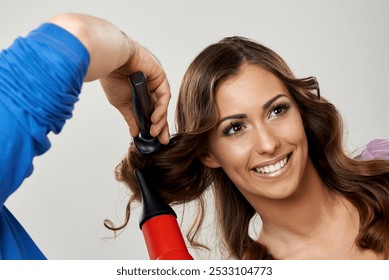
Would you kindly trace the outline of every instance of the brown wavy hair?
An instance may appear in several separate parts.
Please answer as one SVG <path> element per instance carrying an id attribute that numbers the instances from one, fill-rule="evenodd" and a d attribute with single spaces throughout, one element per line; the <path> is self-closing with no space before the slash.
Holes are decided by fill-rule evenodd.
<path id="1" fill-rule="evenodd" d="M 205 214 L 204 192 L 209 188 L 213 189 L 215 202 L 217 223 L 230 258 L 239 259 L 274 259 L 266 247 L 250 237 L 249 233 L 250 223 L 256 212 L 221 168 L 210 169 L 201 162 L 202 157 L 208 152 L 208 135 L 217 122 L 217 112 L 214 99 L 217 87 L 226 79 L 236 74 L 243 64 L 257 65 L 269 71 L 281 80 L 288 90 L 298 107 L 305 125 L 310 157 L 322 180 L 330 190 L 343 196 L 358 208 L 360 221 L 359 232 L 355 241 L 357 246 L 363 249 L 370 249 L 387 257 L 389 250 L 389 162 L 384 160 L 361 161 L 350 157 L 345 153 L 343 146 L 343 125 L 340 115 L 333 104 L 320 97 L 318 84 L 313 77 L 297 79 L 282 58 L 269 48 L 246 38 L 238 37 L 228 37 L 204 49 L 194 60 L 189 67 L 182 81 L 176 111 L 176 134 L 172 137 L 170 143 L 157 153 L 143 157 L 132 145 L 126 157 L 118 166 L 116 171 L 117 179 L 127 184 L 133 193 L 128 204 L 126 219 L 123 225 L 117 229 L 123 228 L 128 222 L 132 202 L 140 200 L 139 190 L 133 174 L 135 168 L 141 167 L 149 182 L 158 182 L 151 187 L 157 194 L 170 204 L 181 204 L 195 200 L 199 202 L 199 214 L 187 238 L 194 245 Z"/>

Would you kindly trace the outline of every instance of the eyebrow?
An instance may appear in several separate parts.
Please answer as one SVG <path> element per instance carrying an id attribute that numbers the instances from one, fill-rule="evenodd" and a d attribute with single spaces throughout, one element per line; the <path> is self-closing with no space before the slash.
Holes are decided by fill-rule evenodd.
<path id="1" fill-rule="evenodd" d="M 217 123 L 216 127 L 220 125 L 223 122 L 230 119 L 243 119 L 247 118 L 247 115 L 245 114 L 236 114 L 234 115 L 230 115 L 220 119 Z M 272 104 L 278 99 L 282 97 L 287 97 L 287 95 L 283 94 L 279 94 L 269 100 L 262 106 L 263 110 L 267 110 L 271 105 Z"/>
<path id="2" fill-rule="evenodd" d="M 268 109 L 271 105 L 273 103 L 278 99 L 282 97 L 287 97 L 287 95 L 283 94 L 278 94 L 278 95 L 272 98 L 263 105 L 263 110 L 264 110 Z"/>

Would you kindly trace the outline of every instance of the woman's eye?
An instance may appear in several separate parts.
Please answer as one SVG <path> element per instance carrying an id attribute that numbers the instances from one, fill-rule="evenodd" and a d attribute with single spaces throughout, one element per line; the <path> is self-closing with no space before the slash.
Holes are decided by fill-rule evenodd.
<path id="1" fill-rule="evenodd" d="M 276 105 L 271 109 L 269 114 L 269 118 L 273 118 L 284 114 L 287 112 L 290 107 L 290 105 L 285 103 L 286 104 L 282 104 Z"/>
<path id="2" fill-rule="evenodd" d="M 245 128 L 244 124 L 240 123 L 233 123 L 231 124 L 223 130 L 223 134 L 227 136 L 234 135 L 235 135 L 240 132 Z"/>

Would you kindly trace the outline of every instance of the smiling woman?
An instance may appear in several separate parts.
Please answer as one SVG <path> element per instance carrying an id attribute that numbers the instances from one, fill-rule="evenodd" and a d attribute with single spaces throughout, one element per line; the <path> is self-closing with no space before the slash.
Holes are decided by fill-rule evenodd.
<path id="1" fill-rule="evenodd" d="M 256 65 L 243 64 L 237 74 L 229 78 L 219 85 L 215 93 L 215 103 L 220 120 L 209 136 L 209 151 L 202 160 L 209 168 L 222 168 L 227 175 L 258 213 L 260 206 L 266 204 L 260 201 L 264 198 L 278 199 L 288 196 L 295 191 L 305 173 L 308 155 L 307 141 L 305 136 L 304 127 L 299 111 L 288 91 L 281 81 L 268 71 Z"/>
<path id="2" fill-rule="evenodd" d="M 204 217 L 204 192 L 209 188 L 213 188 L 219 229 L 229 257 L 239 259 L 388 259 L 389 249 L 389 162 L 382 158 L 364 160 L 352 158 L 345 154 L 342 144 L 343 131 L 341 118 L 335 107 L 318 94 L 318 84 L 315 78 L 297 79 L 283 60 L 271 49 L 245 38 L 231 37 L 209 46 L 196 57 L 185 74 L 181 87 L 176 112 L 177 134 L 171 138 L 170 144 L 154 155 L 144 157 L 131 146 L 128 155 L 117 168 L 118 179 L 127 183 L 133 193 L 129 203 L 139 199 L 139 190 L 132 171 L 140 165 L 155 192 L 169 203 L 182 203 L 197 200 L 200 206 L 199 219 L 188 238 L 193 245 Z M 249 228 L 258 213 L 263 223 L 259 236 L 252 238 L 249 234 Z"/>

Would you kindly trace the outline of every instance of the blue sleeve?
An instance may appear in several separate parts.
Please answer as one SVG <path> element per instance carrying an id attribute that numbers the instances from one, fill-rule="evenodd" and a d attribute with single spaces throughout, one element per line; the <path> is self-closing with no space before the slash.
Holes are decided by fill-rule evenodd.
<path id="1" fill-rule="evenodd" d="M 20 186 L 24 179 L 32 173 L 33 167 L 32 161 L 34 157 L 47 151 L 51 147 L 47 136 L 49 132 L 59 133 L 67 119 L 71 118 L 74 105 L 78 98 L 89 63 L 89 55 L 86 49 L 78 39 L 65 30 L 53 24 L 45 23 L 25 37 L 16 39 L 10 47 L 2 51 L 0 55 L 0 212 L 5 208 L 4 203 L 9 196 Z M 6 234 L 7 224 L 0 224 L 0 243 Z M 10 234 L 14 236 L 18 233 L 13 229 Z M 4 223 L 8 219 L 0 219 Z M 1 251 L 5 248 L 0 248 L 0 259 Z"/>

